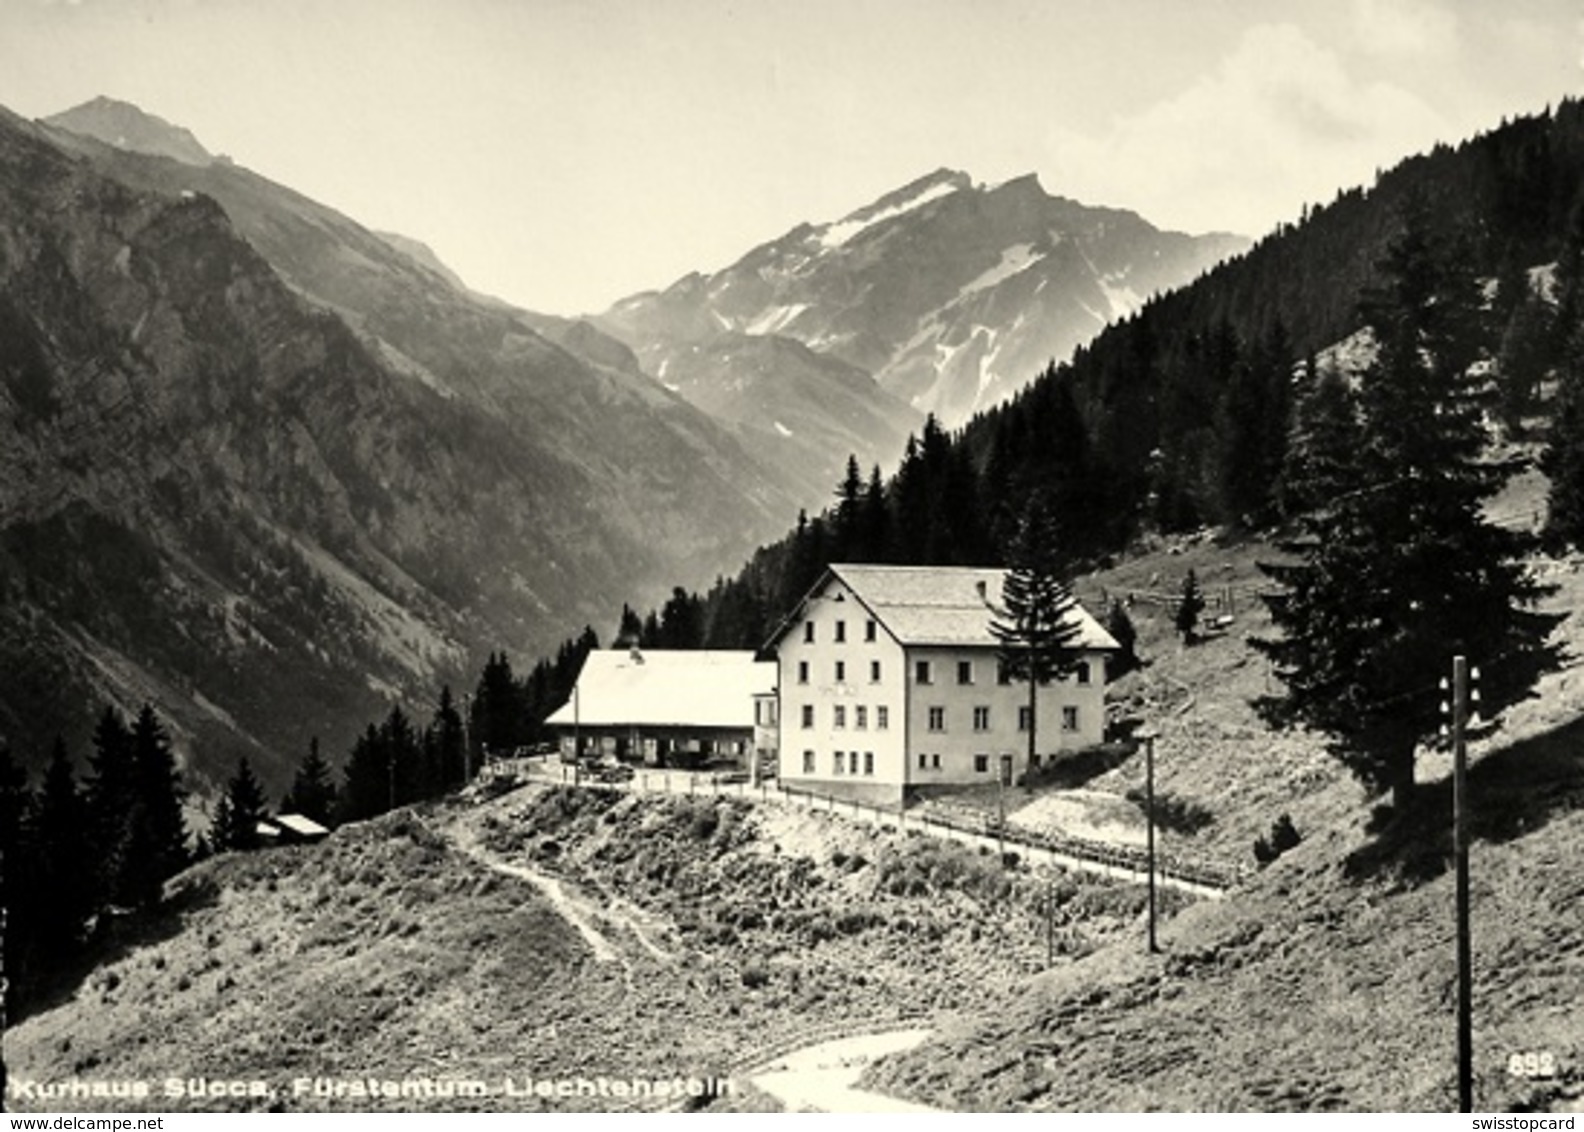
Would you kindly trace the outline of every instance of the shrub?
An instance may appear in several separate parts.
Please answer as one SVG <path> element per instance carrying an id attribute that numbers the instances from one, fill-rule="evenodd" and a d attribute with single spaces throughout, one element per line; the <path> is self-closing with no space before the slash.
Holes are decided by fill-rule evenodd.
<path id="1" fill-rule="evenodd" d="M 1257 838 L 1253 847 L 1254 855 L 1261 866 L 1269 864 L 1281 855 L 1301 842 L 1302 838 L 1288 814 L 1282 813 L 1272 825 L 1268 835 Z"/>

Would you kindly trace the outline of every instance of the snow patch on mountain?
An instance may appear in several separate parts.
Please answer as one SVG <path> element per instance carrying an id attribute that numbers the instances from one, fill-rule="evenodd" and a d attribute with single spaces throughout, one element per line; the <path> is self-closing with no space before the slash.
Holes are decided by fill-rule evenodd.
<path id="1" fill-rule="evenodd" d="M 753 335 L 770 335 L 779 333 L 808 308 L 809 303 L 796 303 L 788 305 L 772 306 L 760 313 L 746 328 L 746 333 Z"/>
<path id="2" fill-rule="evenodd" d="M 959 190 L 960 186 L 950 182 L 937 182 L 915 196 L 897 204 L 866 215 L 860 212 L 826 227 L 817 239 L 825 249 L 832 249 L 842 246 L 862 231 L 874 225 L 897 217 Z"/>
<path id="3" fill-rule="evenodd" d="M 1044 253 L 1036 253 L 1032 243 L 1020 243 L 1002 250 L 1000 262 L 961 288 L 957 297 L 961 298 L 994 286 L 1028 269 L 1044 258 Z"/>
<path id="4" fill-rule="evenodd" d="M 1102 321 L 1118 320 L 1129 316 L 1141 309 L 1144 299 L 1134 290 L 1123 283 L 1126 275 L 1118 274 L 1099 275 L 1097 282 L 1110 307 L 1111 319 Z"/>

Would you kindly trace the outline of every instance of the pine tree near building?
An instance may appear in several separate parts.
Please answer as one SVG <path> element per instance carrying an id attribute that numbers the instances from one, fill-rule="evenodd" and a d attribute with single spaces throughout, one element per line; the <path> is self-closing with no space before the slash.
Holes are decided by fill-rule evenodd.
<path id="1" fill-rule="evenodd" d="M 1107 670 L 1107 680 L 1114 680 L 1140 666 L 1140 662 L 1136 652 L 1137 630 L 1124 604 L 1118 599 L 1113 599 L 1107 611 L 1106 620 L 1106 629 L 1119 645 L 1119 650 L 1109 660 Z"/>
<path id="2" fill-rule="evenodd" d="M 282 800 L 281 812 L 301 814 L 325 826 L 332 824 L 336 815 L 338 798 L 329 766 L 321 755 L 319 741 L 317 737 L 310 740 L 309 751 L 296 771 L 291 788 Z"/>
<path id="3" fill-rule="evenodd" d="M 1390 789 L 1399 814 L 1412 806 L 1416 746 L 1442 723 L 1438 683 L 1458 654 L 1480 669 L 1484 711 L 1493 715 L 1525 694 L 1557 655 L 1546 641 L 1557 620 L 1534 610 L 1543 592 L 1521 561 L 1533 540 L 1486 522 L 1482 508 L 1511 470 L 1488 460 L 1480 384 L 1468 372 L 1479 353 L 1480 295 L 1464 256 L 1434 234 L 1422 209 L 1411 208 L 1380 269 L 1381 285 L 1367 294 L 1360 310 L 1378 348 L 1359 385 L 1360 433 L 1349 480 L 1301 521 L 1299 536 L 1286 545 L 1290 560 L 1262 565 L 1282 591 L 1266 600 L 1281 636 L 1253 643 L 1272 660 L 1285 689 L 1259 705 L 1276 723 L 1303 724 L 1328 734 L 1332 751 L 1371 789 Z"/>
<path id="4" fill-rule="evenodd" d="M 217 810 L 209 841 L 213 852 L 250 851 L 260 847 L 259 825 L 267 816 L 267 808 L 262 787 L 251 769 L 249 761 L 245 757 L 240 760 L 237 771 L 228 782 L 223 799 Z"/>
<path id="5" fill-rule="evenodd" d="M 1082 628 L 1076 616 L 1077 604 L 1066 578 L 1054 520 L 1040 497 L 1030 500 L 1010 549 L 1010 565 L 1003 579 L 1000 608 L 992 608 L 991 632 L 998 643 L 998 660 L 1012 678 L 1027 681 L 1029 721 L 1025 770 L 1032 773 L 1037 751 L 1037 697 L 1039 685 L 1073 672 L 1083 653 L 1077 642 Z"/>

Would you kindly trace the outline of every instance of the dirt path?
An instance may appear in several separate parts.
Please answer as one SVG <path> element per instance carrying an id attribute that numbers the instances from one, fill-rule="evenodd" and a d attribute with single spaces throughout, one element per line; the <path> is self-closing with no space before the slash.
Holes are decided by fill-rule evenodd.
<path id="1" fill-rule="evenodd" d="M 480 844 L 474 831 L 463 826 L 454 826 L 444 833 L 459 851 L 494 872 L 528 882 L 540 890 L 553 908 L 582 936 L 598 962 L 627 962 L 609 940 L 591 921 L 580 902 L 572 898 L 558 879 L 522 866 L 499 860 Z"/>
<path id="2" fill-rule="evenodd" d="M 815 1043 L 775 1059 L 768 1067 L 749 1076 L 754 1085 L 774 1097 L 790 1112 L 867 1113 L 933 1113 L 946 1111 L 858 1088 L 855 1083 L 869 1063 L 878 1057 L 918 1046 L 933 1034 L 929 1029 L 915 1028 L 852 1036 Z"/>

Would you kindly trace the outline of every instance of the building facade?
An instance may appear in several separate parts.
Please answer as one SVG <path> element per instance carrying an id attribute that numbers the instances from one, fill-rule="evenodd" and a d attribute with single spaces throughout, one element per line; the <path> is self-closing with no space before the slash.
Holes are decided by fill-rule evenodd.
<path id="1" fill-rule="evenodd" d="M 780 713 L 779 763 L 781 783 L 789 787 L 884 801 L 898 801 L 910 788 L 994 782 L 998 773 L 1008 782 L 1026 769 L 1029 719 L 1027 682 L 1006 677 L 990 630 L 1005 571 L 991 569 L 837 565 L 830 567 L 769 643 L 777 655 Z M 1118 645 L 1091 616 L 1079 609 L 1081 659 L 1072 675 L 1037 689 L 1036 758 L 1042 761 L 1104 741 L 1105 658 Z"/>

